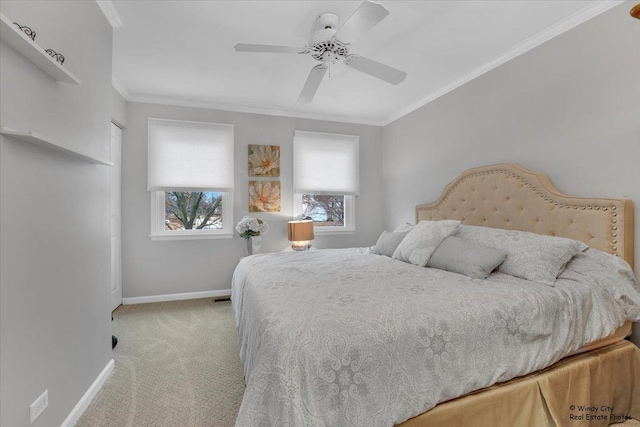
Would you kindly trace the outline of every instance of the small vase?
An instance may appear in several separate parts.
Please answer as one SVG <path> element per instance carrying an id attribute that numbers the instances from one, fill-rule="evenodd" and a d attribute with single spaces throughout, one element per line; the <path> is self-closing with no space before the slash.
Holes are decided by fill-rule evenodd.
<path id="1" fill-rule="evenodd" d="M 246 239 L 247 241 L 247 249 L 248 255 L 259 254 L 261 251 L 261 245 L 262 237 L 260 236 L 253 236 L 248 239 Z"/>
<path id="2" fill-rule="evenodd" d="M 249 256 L 253 255 L 253 245 L 252 238 L 250 237 L 246 239 L 247 248 L 247 252 Z"/>
<path id="3" fill-rule="evenodd" d="M 252 252 L 253 254 L 257 254 L 261 253 L 261 250 L 262 236 L 253 236 L 251 240 L 252 242 Z"/>

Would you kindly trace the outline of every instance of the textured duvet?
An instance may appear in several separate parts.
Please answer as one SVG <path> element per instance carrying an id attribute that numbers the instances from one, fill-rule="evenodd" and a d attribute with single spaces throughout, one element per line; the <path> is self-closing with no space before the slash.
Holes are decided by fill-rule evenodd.
<path id="1" fill-rule="evenodd" d="M 365 248 L 256 255 L 242 259 L 234 274 L 232 296 L 247 387 L 237 421 L 238 426 L 391 426 L 424 412 L 439 403 L 491 385 L 544 368 L 588 343 L 607 336 L 627 320 L 640 321 L 640 293 L 632 272 L 625 261 L 592 249 L 575 256 L 553 287 L 494 272 L 486 281 L 440 270 L 416 266 L 372 253 Z"/>

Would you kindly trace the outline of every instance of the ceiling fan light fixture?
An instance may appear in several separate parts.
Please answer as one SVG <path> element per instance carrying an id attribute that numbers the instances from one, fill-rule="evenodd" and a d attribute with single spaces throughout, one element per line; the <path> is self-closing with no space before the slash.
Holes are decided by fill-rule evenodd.
<path id="1" fill-rule="evenodd" d="M 332 39 L 324 40 L 310 45 L 310 53 L 313 58 L 320 62 L 324 62 L 324 53 L 331 52 L 335 56 L 340 58 L 345 57 L 348 53 L 348 45 L 344 44 L 338 40 Z"/>
<path id="2" fill-rule="evenodd" d="M 326 51 L 323 53 L 322 60 L 323 64 L 327 67 L 329 67 L 336 63 L 337 59 L 337 57 L 335 53 L 331 51 Z"/>
<path id="3" fill-rule="evenodd" d="M 348 67 L 389 83 L 396 85 L 402 82 L 406 78 L 406 73 L 402 71 L 370 59 L 349 53 L 350 41 L 362 36 L 386 17 L 390 13 L 382 4 L 366 0 L 338 27 L 340 20 L 338 15 L 329 12 L 319 15 L 312 26 L 310 41 L 307 47 L 299 47 L 249 44 L 237 44 L 234 49 L 239 52 L 259 52 L 308 54 L 320 63 L 311 69 L 297 102 L 307 104 L 311 102 L 324 77 L 336 62 L 343 61 Z"/>

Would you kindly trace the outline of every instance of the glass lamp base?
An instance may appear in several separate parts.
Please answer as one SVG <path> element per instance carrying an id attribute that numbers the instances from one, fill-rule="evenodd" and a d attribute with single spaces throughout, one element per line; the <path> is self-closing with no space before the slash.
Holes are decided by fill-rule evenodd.
<path id="1" fill-rule="evenodd" d="M 291 247 L 294 251 L 308 251 L 311 246 L 308 241 L 295 241 L 297 242 L 292 242 Z"/>

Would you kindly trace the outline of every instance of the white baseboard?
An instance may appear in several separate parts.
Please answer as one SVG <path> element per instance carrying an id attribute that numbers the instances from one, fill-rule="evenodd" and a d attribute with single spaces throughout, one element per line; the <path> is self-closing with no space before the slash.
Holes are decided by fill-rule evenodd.
<path id="1" fill-rule="evenodd" d="M 93 383 L 85 393 L 61 425 L 61 427 L 73 427 L 87 408 L 91 402 L 113 371 L 114 367 L 114 361 L 112 358 Z"/>
<path id="2" fill-rule="evenodd" d="M 231 289 L 226 289 L 224 290 L 217 290 L 197 292 L 159 295 L 137 297 L 123 298 L 122 303 L 126 305 L 157 302 L 172 301 L 204 298 L 219 297 L 227 297 L 231 295 Z"/>

